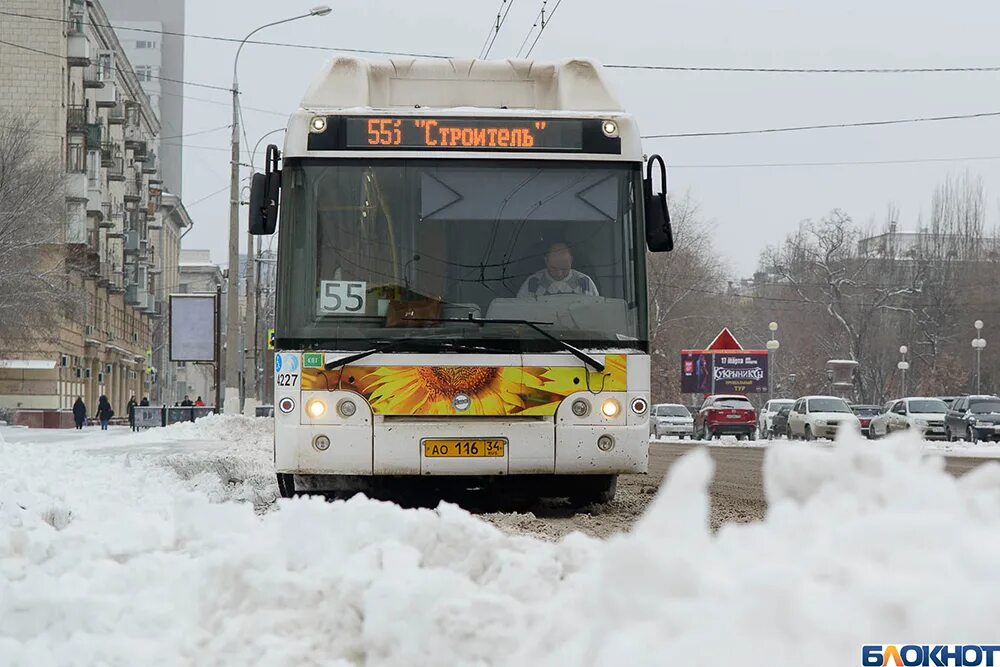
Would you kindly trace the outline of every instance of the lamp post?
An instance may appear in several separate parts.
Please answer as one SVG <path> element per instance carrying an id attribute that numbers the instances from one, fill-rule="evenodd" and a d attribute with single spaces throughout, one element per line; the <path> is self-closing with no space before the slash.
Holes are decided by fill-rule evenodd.
<path id="1" fill-rule="evenodd" d="M 981 355 L 982 351 L 986 346 L 986 341 L 981 334 L 984 324 L 981 320 L 976 320 L 974 324 L 976 331 L 976 337 L 971 343 L 976 352 L 976 394 L 981 393 Z"/>
<path id="2" fill-rule="evenodd" d="M 834 376 L 834 372 L 831 368 L 827 368 L 825 372 L 827 380 L 827 393 L 832 395 L 832 385 Z"/>
<path id="3" fill-rule="evenodd" d="M 770 338 L 766 344 L 766 348 L 768 351 L 768 398 L 770 401 L 773 397 L 773 378 L 772 378 L 774 366 L 772 358 L 780 347 L 779 341 L 775 339 L 775 333 L 778 327 L 778 323 L 771 321 L 768 326 L 770 332 Z"/>
<path id="4" fill-rule="evenodd" d="M 229 263 L 227 281 L 226 330 L 226 364 L 224 411 L 229 414 L 239 413 L 239 364 L 242 347 L 239 338 L 239 199 L 239 167 L 240 151 L 238 65 L 239 57 L 243 47 L 252 36 L 265 28 L 309 17 L 328 15 L 332 10 L 324 5 L 311 9 L 308 13 L 265 24 L 251 31 L 240 43 L 234 60 L 232 94 L 231 175 L 230 192 L 229 247 Z M 248 280 L 252 281 L 250 274 L 254 263 L 248 262 Z"/>
<path id="5" fill-rule="evenodd" d="M 899 349 L 902 359 L 898 362 L 897 367 L 901 372 L 901 397 L 906 397 L 906 372 L 909 368 L 909 364 L 906 359 L 908 348 L 906 345 L 902 345 Z"/>

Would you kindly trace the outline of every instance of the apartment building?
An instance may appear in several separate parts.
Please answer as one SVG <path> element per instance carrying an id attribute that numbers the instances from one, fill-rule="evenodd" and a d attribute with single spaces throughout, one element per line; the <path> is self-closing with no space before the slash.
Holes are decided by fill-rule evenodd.
<path id="1" fill-rule="evenodd" d="M 166 191 L 182 196 L 182 169 L 183 147 L 179 137 L 184 135 L 184 90 L 181 82 L 184 78 L 185 0 L 101 0 L 115 27 L 120 41 L 140 80 L 162 125 L 162 135 L 167 138 L 160 145 L 161 166 L 160 170 Z"/>
<path id="2" fill-rule="evenodd" d="M 95 0 L 4 0 L 5 14 L 0 22 L 0 109 L 31 115 L 47 130 L 37 141 L 65 165 L 66 216 L 62 251 L 66 259 L 69 286 L 81 295 L 82 313 L 64 321 L 53 341 L 0 340 L 0 408 L 48 411 L 67 410 L 78 395 L 95 408 L 99 394 L 108 395 L 118 415 L 124 415 L 128 397 L 149 395 L 154 331 L 163 313 L 163 274 L 176 252 L 169 249 L 185 223 L 170 216 L 170 229 L 165 231 L 162 187 L 156 155 L 161 125 L 100 3 Z"/>

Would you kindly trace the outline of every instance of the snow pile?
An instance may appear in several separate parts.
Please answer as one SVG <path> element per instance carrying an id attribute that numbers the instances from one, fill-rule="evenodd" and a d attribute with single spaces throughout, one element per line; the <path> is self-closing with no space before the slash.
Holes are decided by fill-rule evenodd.
<path id="1" fill-rule="evenodd" d="M 189 492 L 169 470 L 131 457 L 103 457 L 19 444 L 0 446 L 4 483 L 0 489 L 0 656 L 14 664 L 336 664 L 661 665 L 676 662 L 705 665 L 859 664 L 861 643 L 990 641 L 1000 612 L 1000 466 L 989 462 L 958 481 L 943 472 L 941 459 L 921 459 L 920 448 L 903 438 L 878 444 L 848 438 L 830 450 L 776 444 L 766 453 L 769 514 L 763 522 L 708 531 L 710 456 L 699 448 L 677 463 L 655 502 L 631 533 L 602 542 L 574 534 L 557 543 L 506 535 L 455 507 L 411 511 L 361 498 L 331 504 L 315 499 L 281 500 L 277 511 L 256 517 L 248 504 L 213 504 L 202 494 Z"/>

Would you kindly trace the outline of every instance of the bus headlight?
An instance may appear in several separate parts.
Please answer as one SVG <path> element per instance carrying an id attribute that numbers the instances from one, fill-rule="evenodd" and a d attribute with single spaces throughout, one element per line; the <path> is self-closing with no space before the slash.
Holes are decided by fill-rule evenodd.
<path id="1" fill-rule="evenodd" d="M 614 439 L 611 435 L 604 434 L 600 436 L 597 441 L 597 447 L 602 451 L 607 452 L 613 449 L 615 444 Z"/>
<path id="2" fill-rule="evenodd" d="M 306 412 L 308 416 L 314 419 L 318 419 L 324 415 L 327 409 L 325 402 L 319 399 L 312 399 L 306 405 Z"/>
<path id="3" fill-rule="evenodd" d="M 587 416 L 590 411 L 590 405 L 585 399 L 577 399 L 571 404 L 571 409 L 574 415 L 581 418 Z"/>
<path id="4" fill-rule="evenodd" d="M 640 397 L 634 399 L 631 403 L 631 408 L 634 413 L 638 415 L 641 415 L 645 413 L 648 407 L 646 400 Z"/>
<path id="5" fill-rule="evenodd" d="M 612 138 L 619 136 L 619 128 L 617 122 L 609 119 L 610 120 L 604 120 L 602 124 L 602 129 L 605 135 Z"/>
<path id="6" fill-rule="evenodd" d="M 614 399 L 606 399 L 602 405 L 601 410 L 603 415 L 609 419 L 617 417 L 621 409 L 620 403 Z"/>
<path id="7" fill-rule="evenodd" d="M 353 400 L 349 399 L 343 399 L 338 403 L 337 408 L 338 413 L 344 418 L 348 418 L 356 414 L 357 407 Z"/>
<path id="8" fill-rule="evenodd" d="M 316 450 L 321 451 L 325 451 L 329 448 L 331 443 L 329 437 L 322 435 L 316 435 L 313 440 L 313 445 Z"/>
<path id="9" fill-rule="evenodd" d="M 327 127 L 327 121 L 325 117 L 321 116 L 313 117 L 310 123 L 310 128 L 312 132 L 317 133 L 321 133 L 325 131 Z"/>

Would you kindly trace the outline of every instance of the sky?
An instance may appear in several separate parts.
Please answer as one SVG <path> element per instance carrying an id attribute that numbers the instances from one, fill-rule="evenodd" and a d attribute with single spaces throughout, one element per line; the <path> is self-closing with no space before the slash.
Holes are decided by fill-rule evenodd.
<path id="1" fill-rule="evenodd" d="M 1000 211 L 1000 146 L 993 146 L 1000 118 L 740 136 L 645 140 L 645 151 L 665 156 L 672 193 L 696 198 L 734 278 L 752 275 L 762 250 L 796 228 L 803 219 L 818 219 L 836 207 L 863 224 L 882 225 L 890 203 L 898 209 L 900 228 L 913 229 L 921 212 L 927 210 L 934 188 L 951 175 L 982 176 L 992 224 Z M 1000 22 L 1000 5 L 983 0 L 957 0 L 946 4 L 897 0 L 845 0 L 836 4 L 797 0 L 703 0 L 696 2 L 673 0 L 564 0 L 536 45 L 531 57 L 542 62 L 585 55 L 607 64 L 811 68 L 1000 66 L 994 27 Z M 611 70 L 607 77 L 644 134 L 711 132 L 1000 111 L 1000 72 L 909 74 L 799 74 L 633 71 Z M 398 51 L 473 57 L 479 54 L 501 0 L 425 0 L 416 4 L 394 0 L 328 0 L 334 13 L 265 29 L 255 39 L 344 48 Z M 263 134 L 282 127 L 331 52 L 248 44 L 240 57 L 239 74 L 246 134 L 252 147 Z M 228 216 L 228 129 L 185 138 L 184 199 L 196 224 L 184 247 L 211 249 L 213 260 L 225 265 Z M 205 0 L 187 2 L 187 32 L 241 38 L 261 24 L 306 12 L 319 0 Z M 227 87 L 231 83 L 235 43 L 187 39 L 185 80 Z M 186 86 L 185 134 L 216 128 L 230 123 L 229 95 L 224 91 Z M 509 58 L 519 50 L 542 4 L 541 0 L 508 0 L 514 3 L 489 57 Z M 924 162 L 807 166 L 802 163 L 912 161 Z"/>

